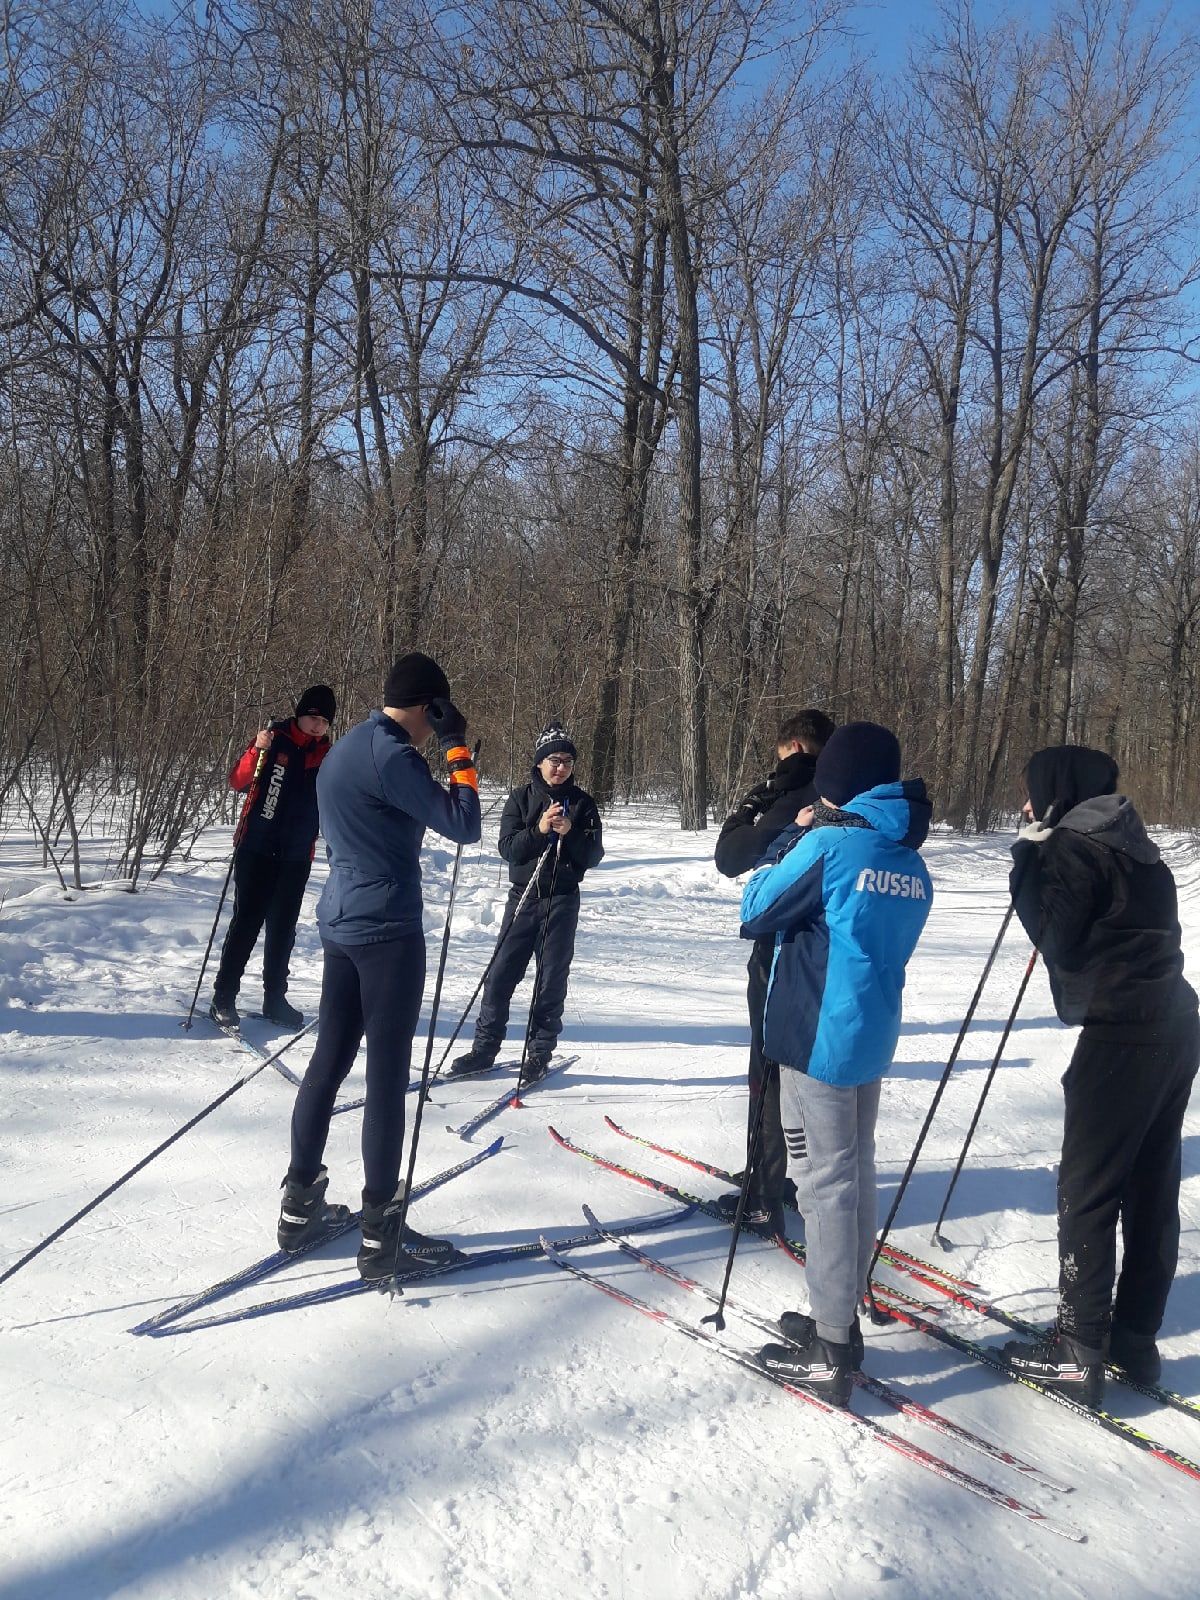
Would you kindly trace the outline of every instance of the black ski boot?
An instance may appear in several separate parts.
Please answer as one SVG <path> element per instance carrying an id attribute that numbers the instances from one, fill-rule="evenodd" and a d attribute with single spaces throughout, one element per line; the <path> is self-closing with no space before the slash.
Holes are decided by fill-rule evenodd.
<path id="1" fill-rule="evenodd" d="M 357 1262 L 360 1275 L 368 1282 L 383 1282 L 395 1276 L 434 1266 L 448 1266 L 466 1258 L 448 1240 L 424 1235 L 407 1226 L 400 1233 L 404 1195 L 402 1187 L 389 1203 L 374 1206 L 364 1200 L 361 1217 L 362 1237 Z"/>
<path id="2" fill-rule="evenodd" d="M 209 1017 L 222 1029 L 236 1030 L 240 1029 L 240 1016 L 233 999 L 214 993 L 209 1009 Z"/>
<path id="3" fill-rule="evenodd" d="M 298 1030 L 304 1027 L 305 1021 L 303 1013 L 289 1003 L 283 995 L 265 997 L 262 1012 L 263 1018 L 289 1029 Z"/>
<path id="4" fill-rule="evenodd" d="M 750 1194 L 742 1218 L 742 1227 L 769 1237 L 784 1233 L 784 1217 L 782 1207 L 770 1205 Z M 732 1226 L 736 1218 L 740 1197 L 740 1191 L 732 1191 L 720 1195 L 714 1203 L 726 1222 Z"/>
<path id="5" fill-rule="evenodd" d="M 827 1403 L 842 1408 L 848 1407 L 853 1381 L 850 1346 L 825 1340 L 817 1335 L 814 1328 L 809 1340 L 800 1346 L 769 1344 L 758 1351 L 757 1358 L 764 1369 L 790 1383 L 803 1388 Z"/>
<path id="6" fill-rule="evenodd" d="M 815 1323 L 810 1315 L 791 1311 L 782 1313 L 779 1319 L 780 1332 L 790 1341 L 801 1346 L 807 1346 L 815 1335 Z M 850 1360 L 853 1371 L 861 1371 L 865 1355 L 865 1344 L 859 1316 L 855 1315 L 850 1328 L 849 1342 Z"/>
<path id="7" fill-rule="evenodd" d="M 469 1051 L 453 1060 L 450 1066 L 450 1076 L 459 1077 L 485 1073 L 494 1066 L 499 1048 L 475 1043 Z"/>
<path id="8" fill-rule="evenodd" d="M 523 1085 L 527 1087 L 540 1081 L 547 1076 L 550 1067 L 551 1053 L 530 1051 L 526 1059 L 522 1076 Z"/>
<path id="9" fill-rule="evenodd" d="M 313 1238 L 351 1220 L 350 1209 L 343 1205 L 326 1205 L 324 1199 L 328 1184 L 327 1170 L 322 1166 L 315 1181 L 309 1185 L 302 1185 L 289 1174 L 283 1179 L 281 1208 L 277 1237 L 280 1249 L 291 1253 L 309 1244 Z"/>
<path id="10" fill-rule="evenodd" d="M 1161 1357 L 1154 1336 L 1138 1333 L 1114 1322 L 1110 1334 L 1108 1360 L 1136 1383 L 1155 1386 L 1160 1381 L 1162 1366 Z"/>
<path id="11" fill-rule="evenodd" d="M 1014 1372 L 1033 1379 L 1049 1388 L 1072 1395 L 1086 1405 L 1097 1406 L 1104 1396 L 1104 1369 L 1101 1351 L 1084 1346 L 1060 1331 L 1038 1342 L 1009 1341 L 1003 1347 L 1002 1354 Z"/>

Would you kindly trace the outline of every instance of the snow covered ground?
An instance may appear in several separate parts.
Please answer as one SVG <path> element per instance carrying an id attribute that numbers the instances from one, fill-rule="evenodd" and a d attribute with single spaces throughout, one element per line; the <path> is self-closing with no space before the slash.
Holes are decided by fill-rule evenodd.
<path id="1" fill-rule="evenodd" d="M 1198 1592 L 1200 1484 L 911 1331 L 868 1330 L 868 1367 L 968 1426 L 1010 1444 L 1078 1487 L 1060 1498 L 868 1401 L 883 1424 L 1080 1527 L 1089 1541 L 1078 1547 L 992 1507 L 539 1261 L 465 1276 L 389 1302 L 376 1295 L 175 1337 L 132 1338 L 132 1324 L 272 1249 L 292 1090 L 270 1069 L 0 1290 L 0 1599 L 320 1600 L 500 1596 L 507 1600 L 807 1600 L 949 1596 L 1183 1596 Z M 680 834 L 663 814 L 630 808 L 607 819 L 607 861 L 587 882 L 564 1039 L 581 1062 L 494 1123 L 504 1151 L 428 1199 L 414 1220 L 474 1247 L 580 1232 L 582 1201 L 610 1219 L 658 1210 L 658 1197 L 554 1147 L 546 1128 L 710 1196 L 721 1186 L 611 1134 L 602 1118 L 735 1167 L 744 1130 L 744 946 L 737 941 L 737 892 L 709 863 L 714 836 Z M 130 896 L 111 886 L 66 899 L 20 838 L 0 847 L 1 1266 L 17 1257 L 246 1069 L 249 1056 L 202 1025 L 188 1038 L 178 1028 L 219 894 L 230 835 L 218 830 L 202 840 L 201 859 Z M 952 1263 L 1007 1306 L 1047 1314 L 1054 1304 L 1054 1180 L 1070 1034 L 1055 1023 L 1042 973 L 1036 975 L 951 1210 Z M 885 1205 L 913 1141 L 1004 906 L 1005 841 L 936 837 L 927 848 L 937 900 L 911 970 L 900 1058 L 884 1092 L 879 1141 Z M 898 1240 L 923 1255 L 948 1175 L 1028 952 L 1018 931 L 1006 946 L 900 1218 Z M 1182 1262 L 1164 1333 L 1168 1383 L 1200 1396 L 1200 1102 L 1186 1129 Z M 502 905 L 492 811 L 482 850 L 467 852 L 440 1033 L 445 1036 L 489 955 Z M 770 1312 L 805 1305 L 803 1271 L 763 1242 L 743 1242 L 733 1291 Z M 496 1094 L 495 1082 L 436 1087 L 421 1145 L 419 1176 L 458 1160 L 466 1148 L 443 1128 Z M 702 1216 L 651 1239 L 663 1255 L 717 1285 L 729 1236 Z M 604 1247 L 574 1258 L 693 1323 L 705 1308 Z M 1200 1423 L 1110 1386 L 1111 1407 L 1189 1456 L 1200 1458 Z M 352 1235 L 243 1296 L 246 1302 L 352 1274 Z M 1161 841 L 1179 878 L 1192 976 L 1200 972 L 1200 860 L 1183 837 Z M 335 1118 L 328 1154 L 333 1198 L 357 1203 L 357 1115 Z M 320 952 L 311 913 L 321 872 L 316 871 L 302 922 L 291 997 L 307 1011 L 317 1002 Z M 439 930 L 452 856 L 435 845 L 425 855 L 429 930 Z M 731 1317 L 726 1338 L 753 1349 L 763 1338 Z M 956 1325 L 998 1340 L 1004 1330 L 961 1312 Z"/>

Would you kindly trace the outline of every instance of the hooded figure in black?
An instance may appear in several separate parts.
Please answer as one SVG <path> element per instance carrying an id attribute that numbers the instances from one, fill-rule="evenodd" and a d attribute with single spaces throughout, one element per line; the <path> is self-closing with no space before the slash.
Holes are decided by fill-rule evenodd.
<path id="1" fill-rule="evenodd" d="M 593 799 L 573 781 L 576 747 L 560 722 L 550 722 L 537 738 L 530 781 L 510 792 L 501 818 L 497 848 L 508 864 L 511 886 L 476 1025 L 472 1049 L 452 1063 L 451 1072 L 459 1075 L 485 1071 L 493 1065 L 505 1037 L 513 992 L 526 973 L 531 955 L 536 959 L 534 990 L 522 1060 L 525 1083 L 545 1076 L 561 1027 L 579 910 L 579 886 L 585 875 L 604 855 L 600 817 Z"/>
<path id="2" fill-rule="evenodd" d="M 1064 1140 L 1058 1183 L 1060 1280 L 1057 1336 L 1041 1346 L 1006 1345 L 1013 1364 L 1095 1404 L 1102 1394 L 1104 1358 L 1143 1382 L 1156 1382 L 1160 1368 L 1156 1339 L 1177 1265 L 1182 1124 L 1200 1054 L 1196 995 L 1184 978 L 1175 882 L 1130 800 L 1117 792 L 1118 765 L 1101 751 L 1061 745 L 1035 753 L 1026 770 L 1028 823 L 1014 847 L 1010 885 L 1018 917 L 1044 959 L 1057 1012 L 1063 1023 L 1083 1026 L 1066 1075 Z M 1117 1222 L 1123 1231 L 1124 1258 L 1113 1301 Z"/>
<path id="3" fill-rule="evenodd" d="M 758 867 L 783 833 L 793 825 L 798 812 L 818 799 L 813 782 L 816 760 L 835 728 L 831 719 L 817 709 L 805 709 L 789 717 L 780 727 L 776 739 L 777 765 L 765 780 L 751 789 L 722 825 L 713 856 L 720 874 L 735 878 Z M 773 933 L 754 941 L 749 959 L 747 994 L 751 1037 L 748 1076 L 747 1160 L 750 1154 L 760 1097 L 765 1096 L 745 1215 L 752 1225 L 780 1231 L 785 1203 L 795 1203 L 795 1187 L 787 1174 L 787 1151 L 780 1112 L 778 1064 L 766 1058 L 763 1043 L 764 1014 L 775 945 Z M 740 1190 L 720 1196 L 717 1203 L 733 1222 L 736 1216 Z"/>

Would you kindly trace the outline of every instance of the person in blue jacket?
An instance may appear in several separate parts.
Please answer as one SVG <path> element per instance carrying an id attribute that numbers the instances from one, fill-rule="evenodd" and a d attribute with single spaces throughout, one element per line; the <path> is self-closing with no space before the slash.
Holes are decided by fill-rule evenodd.
<path id="1" fill-rule="evenodd" d="M 752 938 L 774 933 L 775 947 L 764 1017 L 765 1051 L 781 1064 L 780 1096 L 783 1127 L 805 1229 L 810 1315 L 786 1312 L 779 1323 L 791 1346 L 769 1344 L 758 1353 L 763 1366 L 837 1404 L 847 1405 L 854 1371 L 862 1362 L 862 1338 L 858 1315 L 875 1241 L 877 1216 L 874 1139 L 882 1079 L 890 1067 L 899 1034 L 905 968 L 923 930 L 932 900 L 931 878 L 917 851 L 929 831 L 930 807 L 922 780 L 900 781 L 900 747 L 893 733 L 875 724 L 860 721 L 836 729 L 818 757 L 813 780 L 820 800 L 799 813 L 775 860 L 756 871 L 745 888 L 742 904 L 743 934 Z"/>
<path id="2" fill-rule="evenodd" d="M 334 745 L 318 774 L 318 797 L 329 866 L 328 880 L 316 910 L 324 960 L 316 1047 L 295 1101 L 291 1130 L 291 1159 L 284 1185 L 278 1236 L 281 1249 L 294 1251 L 328 1224 L 335 1209 L 324 1205 L 328 1178 L 322 1161 L 335 1099 L 366 1035 L 366 1098 L 362 1128 L 362 1241 L 357 1264 L 364 1279 L 378 1280 L 454 1254 L 451 1242 L 400 1228 L 402 1194 L 397 1194 L 413 1036 L 419 1016 L 426 972 L 419 851 L 427 826 L 458 844 L 475 843 L 482 833 L 474 762 L 465 741 L 466 720 L 450 700 L 450 687 L 442 670 L 429 656 L 414 651 L 398 659 L 387 678 L 382 711 L 376 710 Z M 435 735 L 449 767 L 449 788 L 436 783 L 418 747 Z"/>

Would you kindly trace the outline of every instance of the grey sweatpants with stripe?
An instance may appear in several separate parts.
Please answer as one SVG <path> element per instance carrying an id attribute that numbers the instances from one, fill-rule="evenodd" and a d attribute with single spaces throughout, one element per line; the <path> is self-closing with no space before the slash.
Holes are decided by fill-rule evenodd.
<path id="1" fill-rule="evenodd" d="M 780 1106 L 791 1174 L 797 1189 L 798 1207 L 804 1218 L 810 1310 L 821 1338 L 844 1344 L 863 1297 L 877 1229 L 877 1200 L 875 1162 L 875 1130 L 880 1098 L 881 1080 L 855 1087 L 836 1087 L 783 1064 L 780 1070 Z"/>

